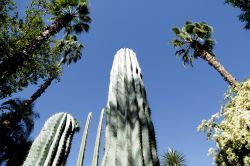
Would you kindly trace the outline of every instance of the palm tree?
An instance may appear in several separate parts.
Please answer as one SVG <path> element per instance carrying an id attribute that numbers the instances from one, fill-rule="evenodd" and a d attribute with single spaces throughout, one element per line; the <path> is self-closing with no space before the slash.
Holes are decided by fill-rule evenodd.
<path id="1" fill-rule="evenodd" d="M 212 51 L 215 43 L 213 39 L 211 37 L 212 31 L 212 27 L 208 25 L 204 22 L 197 23 L 193 23 L 189 21 L 187 21 L 185 25 L 180 29 L 181 28 L 175 27 L 171 30 L 176 34 L 177 38 L 172 41 L 172 45 L 176 48 L 178 48 L 179 49 L 175 52 L 176 56 L 182 56 L 182 60 L 184 65 L 188 64 L 192 65 L 193 59 L 199 58 L 198 57 L 203 59 L 209 63 L 215 70 L 217 70 L 224 79 L 226 81 L 233 87 L 235 87 L 238 82 L 236 80 L 216 59 L 215 56 Z"/>
<path id="2" fill-rule="evenodd" d="M 162 159 L 163 166 L 186 166 L 185 156 L 181 153 L 172 148 L 170 148 L 169 147 L 168 152 L 166 152 L 163 156 L 163 161 Z"/>
<path id="3" fill-rule="evenodd" d="M 17 71 L 18 67 L 22 65 L 25 61 L 31 57 L 32 53 L 51 37 L 56 34 L 64 28 L 66 34 L 79 33 L 84 31 L 88 32 L 89 28 L 89 23 L 91 22 L 91 18 L 89 16 L 89 11 L 88 6 L 86 0 L 50 0 L 47 3 L 47 0 L 42 0 L 44 1 L 44 5 L 47 10 L 49 14 L 53 15 L 52 19 L 55 21 L 49 26 L 27 45 L 23 49 L 6 60 L 0 63 L 0 84 L 5 83 L 6 79 Z"/>
<path id="4" fill-rule="evenodd" d="M 30 105 L 26 107 L 21 111 L 23 112 L 17 111 L 17 110 L 19 106 L 23 101 L 19 99 L 12 99 L 3 103 L 0 108 L 0 143 L 1 141 L 0 148 L 0 164 L 5 163 L 6 165 L 17 166 L 21 165 L 25 158 L 27 154 L 32 142 L 30 138 L 29 138 L 32 131 L 34 127 L 34 120 L 40 116 L 38 114 L 34 112 L 33 108 L 33 104 Z"/>
<path id="5" fill-rule="evenodd" d="M 58 64 L 57 63 L 56 68 L 60 67 L 64 64 L 69 64 L 72 62 L 77 62 L 80 58 L 81 60 L 81 54 L 82 56 L 81 50 L 83 47 L 83 45 L 78 43 L 77 41 L 77 37 L 73 35 L 66 35 L 65 38 L 65 40 L 61 40 L 56 43 L 55 49 L 60 49 L 59 52 L 62 52 L 62 57 Z M 33 94 L 29 99 L 25 100 L 21 103 L 17 109 L 17 111 L 19 110 L 21 111 L 26 107 L 30 105 L 43 94 L 46 90 L 51 84 L 54 79 L 57 79 L 52 75 L 50 75 L 44 82 Z"/>

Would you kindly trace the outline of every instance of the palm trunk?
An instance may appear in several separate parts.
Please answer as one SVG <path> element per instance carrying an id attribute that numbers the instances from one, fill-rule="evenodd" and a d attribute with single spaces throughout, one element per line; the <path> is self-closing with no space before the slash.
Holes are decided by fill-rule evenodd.
<path id="1" fill-rule="evenodd" d="M 42 95 L 54 79 L 53 77 L 49 77 L 40 87 L 29 99 L 23 101 L 18 107 L 9 118 L 5 119 L 4 118 L 1 122 L 0 120 L 0 125 L 3 125 L 6 127 L 4 128 L 14 128 L 12 127 L 16 125 L 16 123 L 14 122 L 21 113 L 22 115 L 23 110 L 30 105 L 38 98 Z M 3 128 L 2 126 L 0 127 Z"/>
<path id="2" fill-rule="evenodd" d="M 15 123 L 13 122 L 16 118 L 17 117 L 18 117 L 21 112 L 22 114 L 22 110 L 26 107 L 30 105 L 44 93 L 46 89 L 50 86 L 52 82 L 55 78 L 51 76 L 49 76 L 49 77 L 39 88 L 29 99 L 25 100 L 19 105 L 17 109 L 10 118 L 2 121 L 0 121 L 0 126 L 3 125 L 7 127 L 5 128 L 11 128 L 10 124 L 11 125 L 15 125 Z M 57 65 L 57 66 L 61 66 L 65 58 L 63 57 Z"/>
<path id="3" fill-rule="evenodd" d="M 203 59 L 209 63 L 215 70 L 217 70 L 224 79 L 224 80 L 228 82 L 230 86 L 234 87 L 236 86 L 238 82 L 236 81 L 235 77 L 234 77 L 218 62 L 212 52 L 211 52 L 205 48 L 201 44 L 197 43 L 193 43 L 195 44 L 191 47 L 194 49 L 195 53 L 195 55 L 199 55 L 199 57 Z"/>
<path id="4" fill-rule="evenodd" d="M 19 110 L 23 109 L 22 108 L 27 106 L 33 103 L 36 99 L 40 97 L 51 84 L 54 79 L 54 78 L 50 76 L 39 88 L 29 99 L 22 101 L 24 102 L 20 105 Z"/>
<path id="5" fill-rule="evenodd" d="M 18 109 L 18 110 L 22 110 L 24 106 L 25 107 L 26 107 L 33 103 L 36 99 L 40 97 L 51 84 L 52 82 L 55 78 L 51 76 L 50 75 L 46 81 L 45 79 L 45 81 L 33 95 L 28 99 L 23 101 L 20 105 Z M 57 65 L 57 66 L 61 66 L 62 62 L 63 64 L 64 58 L 62 58 L 58 64 Z"/>
<path id="6" fill-rule="evenodd" d="M 19 52 L 15 54 L 7 60 L 0 63 L 0 84 L 4 83 L 9 77 L 17 71 L 18 67 L 22 65 L 26 59 L 30 58 L 33 53 L 46 41 L 52 36 L 53 36 L 57 33 L 69 23 L 73 18 L 73 16 L 68 14 L 63 17 L 56 19 L 52 25 L 47 27 L 42 33 L 27 45 L 26 45 L 24 49 L 23 49 Z"/>

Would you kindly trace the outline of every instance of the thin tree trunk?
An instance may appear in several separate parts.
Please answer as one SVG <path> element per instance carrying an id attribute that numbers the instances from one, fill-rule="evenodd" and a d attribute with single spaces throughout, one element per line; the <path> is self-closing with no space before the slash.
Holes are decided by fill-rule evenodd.
<path id="1" fill-rule="evenodd" d="M 215 70 L 217 70 L 224 79 L 224 80 L 228 82 L 230 86 L 235 87 L 237 84 L 238 83 L 235 78 L 218 62 L 213 54 L 213 53 L 206 49 L 201 44 L 197 43 L 196 43 L 191 47 L 195 50 L 195 54 L 200 56 L 199 57 L 201 58 L 208 62 Z"/>
<path id="2" fill-rule="evenodd" d="M 55 78 L 51 76 L 49 76 L 48 79 L 46 79 L 44 83 L 40 86 L 38 90 L 34 93 L 33 94 L 29 99 L 23 101 L 18 108 L 18 110 L 22 110 L 23 108 L 28 106 L 33 103 L 36 99 L 40 97 L 51 84 L 52 82 Z M 61 66 L 64 60 L 64 59 L 63 57 L 57 65 L 57 67 Z"/>
<path id="3" fill-rule="evenodd" d="M 4 83 L 9 77 L 17 71 L 18 67 L 22 65 L 26 59 L 30 58 L 33 53 L 46 41 L 52 36 L 53 36 L 57 33 L 69 23 L 73 18 L 73 16 L 68 14 L 61 18 L 56 19 L 52 25 L 47 27 L 42 33 L 27 45 L 26 45 L 24 49 L 23 49 L 19 52 L 15 54 L 7 60 L 0 63 L 0 84 Z"/>
<path id="4" fill-rule="evenodd" d="M 33 103 L 36 99 L 40 97 L 51 84 L 54 79 L 53 77 L 49 76 L 49 77 L 39 88 L 29 99 L 23 101 L 21 105 L 19 106 L 19 110 L 20 110 L 24 107 L 28 106 Z"/>
<path id="5" fill-rule="evenodd" d="M 52 82 L 55 78 L 51 76 L 49 76 L 49 78 L 45 80 L 45 81 L 39 88 L 29 99 L 25 100 L 20 104 L 16 110 L 9 119 L 7 119 L 0 121 L 0 125 L 5 125 L 7 129 L 12 127 L 10 126 L 16 123 L 12 122 L 16 119 L 25 107 L 27 107 L 32 104 L 35 100 L 39 98 L 51 84 Z M 57 65 L 57 66 L 61 66 L 64 60 L 64 56 Z"/>
<path id="6" fill-rule="evenodd" d="M 0 121 L 0 125 L 3 125 L 6 127 L 4 128 L 12 128 L 14 127 L 12 126 L 17 124 L 13 122 L 19 117 L 19 116 L 23 111 L 21 110 L 23 110 L 30 105 L 38 98 L 42 95 L 54 79 L 53 77 L 49 77 L 40 87 L 29 99 L 23 101 L 12 114 L 9 118 L 5 119 L 3 119 Z M 0 127 L 3 128 L 2 126 Z"/>

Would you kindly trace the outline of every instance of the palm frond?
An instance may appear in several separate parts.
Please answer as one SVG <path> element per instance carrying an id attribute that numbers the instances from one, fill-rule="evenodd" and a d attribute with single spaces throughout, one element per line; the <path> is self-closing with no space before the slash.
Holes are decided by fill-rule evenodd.
<path id="1" fill-rule="evenodd" d="M 181 153 L 172 148 L 170 148 L 169 147 L 168 152 L 166 152 L 163 156 L 163 161 L 162 159 L 163 166 L 186 166 L 186 163 L 185 156 Z"/>

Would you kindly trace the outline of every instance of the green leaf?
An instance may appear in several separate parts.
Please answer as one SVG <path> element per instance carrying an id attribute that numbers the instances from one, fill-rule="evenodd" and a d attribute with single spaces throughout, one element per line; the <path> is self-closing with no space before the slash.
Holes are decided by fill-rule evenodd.
<path id="1" fill-rule="evenodd" d="M 179 57 L 181 55 L 187 51 L 185 49 L 181 49 L 177 51 L 176 50 L 175 55 Z"/>
<path id="2" fill-rule="evenodd" d="M 184 45 L 185 43 L 183 41 L 176 39 L 171 42 L 171 43 L 173 46 L 174 47 L 179 47 Z"/>
<path id="3" fill-rule="evenodd" d="M 55 0 L 55 3 L 58 5 L 65 5 L 67 2 L 67 0 Z"/>
<path id="4" fill-rule="evenodd" d="M 193 67 L 193 60 L 194 56 L 192 55 L 190 55 L 189 62 L 192 67 Z"/>
<path id="5" fill-rule="evenodd" d="M 178 34 L 176 35 L 185 41 L 190 42 L 192 41 L 192 40 L 191 36 L 187 33 L 180 33 Z"/>
<path id="6" fill-rule="evenodd" d="M 210 39 L 205 40 L 204 45 L 206 47 L 210 50 L 212 50 L 215 44 L 215 41 L 214 40 L 210 38 Z"/>
<path id="7" fill-rule="evenodd" d="M 176 27 L 175 27 L 173 29 L 172 27 L 172 31 L 177 35 L 180 34 L 180 29 Z"/>
<path id="8" fill-rule="evenodd" d="M 192 24 L 187 24 L 184 28 L 184 30 L 188 33 L 193 34 L 193 30 L 195 26 Z"/>
<path id="9" fill-rule="evenodd" d="M 184 65 L 189 64 L 189 60 L 187 50 L 182 57 L 183 63 Z"/>
<path id="10" fill-rule="evenodd" d="M 74 6 L 77 6 L 78 4 L 78 0 L 70 0 L 70 4 Z"/>
<path id="11" fill-rule="evenodd" d="M 191 24 L 193 24 L 192 21 L 186 21 L 185 25 L 186 23 L 186 25 Z"/>

